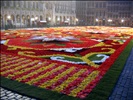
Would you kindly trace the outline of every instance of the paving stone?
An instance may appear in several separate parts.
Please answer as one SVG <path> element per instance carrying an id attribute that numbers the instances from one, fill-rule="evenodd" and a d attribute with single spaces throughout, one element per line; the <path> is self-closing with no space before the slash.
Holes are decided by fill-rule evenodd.
<path id="1" fill-rule="evenodd" d="M 35 98 L 31 98 L 31 100 L 37 100 Z"/>
<path id="2" fill-rule="evenodd" d="M 36 100 L 36 99 L 25 96 L 19 94 L 5 89 L 1 87 L 0 86 L 1 90 L 1 96 L 0 100 Z"/>
<path id="3" fill-rule="evenodd" d="M 5 92 L 8 94 L 12 92 L 10 91 Z"/>
<path id="4" fill-rule="evenodd" d="M 0 98 L 3 100 L 7 100 L 8 97 L 5 96 L 5 97 Z"/>
<path id="5" fill-rule="evenodd" d="M 129 100 L 127 99 L 132 100 L 133 100 L 133 61 L 130 60 L 133 60 L 133 47 L 131 51 L 131 52 L 128 58 L 124 68 L 122 72 L 116 85 L 114 88 L 113 92 L 109 98 L 111 98 L 111 100 L 118 100 L 116 99 L 121 100 Z M 118 93 L 120 95 L 120 99 L 118 95 Z"/>
<path id="6" fill-rule="evenodd" d="M 128 96 L 126 100 L 132 100 L 132 98 L 128 98 Z"/>
<path id="7" fill-rule="evenodd" d="M 6 95 L 9 96 L 9 97 L 15 94 L 11 93 Z"/>
<path id="8" fill-rule="evenodd" d="M 123 90 L 122 88 L 121 90 L 117 90 L 117 94 L 119 95 L 122 94 Z"/>
<path id="9" fill-rule="evenodd" d="M 11 96 L 7 99 L 12 99 L 16 97 L 13 95 Z"/>
<path id="10" fill-rule="evenodd" d="M 10 99 L 13 100 L 17 100 L 14 98 Z"/>
<path id="11" fill-rule="evenodd" d="M 120 100 L 120 98 L 114 98 L 116 99 L 111 99 L 114 100 Z"/>
<path id="12" fill-rule="evenodd" d="M 1 93 L 1 97 L 7 95 L 5 93 Z"/>
<path id="13" fill-rule="evenodd" d="M 126 98 L 125 97 L 121 97 L 121 99 L 119 100 L 126 100 Z"/>

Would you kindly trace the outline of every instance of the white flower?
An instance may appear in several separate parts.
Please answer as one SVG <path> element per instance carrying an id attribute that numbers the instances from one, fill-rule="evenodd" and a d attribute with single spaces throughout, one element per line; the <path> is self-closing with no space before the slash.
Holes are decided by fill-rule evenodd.
<path id="1" fill-rule="evenodd" d="M 100 57 L 104 57 L 100 60 L 94 60 L 91 62 L 98 63 L 102 63 L 108 58 L 110 57 L 104 54 L 99 54 L 95 56 Z"/>

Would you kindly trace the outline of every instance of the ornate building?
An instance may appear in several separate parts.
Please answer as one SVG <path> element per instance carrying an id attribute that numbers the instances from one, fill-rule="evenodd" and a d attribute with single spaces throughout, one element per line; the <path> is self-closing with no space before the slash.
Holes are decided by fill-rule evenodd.
<path id="1" fill-rule="evenodd" d="M 132 26 L 132 22 L 131 20 L 133 19 L 132 16 L 132 5 L 133 1 L 124 0 L 122 1 L 116 1 L 110 0 L 108 1 L 104 0 L 99 1 L 95 0 L 97 1 L 77 1 L 76 4 L 76 16 L 79 20 L 79 24 L 82 25 L 105 25 L 122 26 Z"/>
<path id="2" fill-rule="evenodd" d="M 53 5 L 54 9 L 53 7 L 54 11 L 53 13 L 54 19 L 53 17 L 53 22 L 57 24 L 63 24 L 67 23 L 71 25 L 75 25 L 76 23 L 76 19 L 75 21 L 76 17 L 76 11 L 75 13 L 76 7 L 76 2 L 74 1 L 57 1 L 59 2 L 55 1 L 52 1 L 54 6 Z"/>
<path id="3" fill-rule="evenodd" d="M 36 24 L 35 21 L 40 20 L 46 19 L 45 18 L 46 16 L 45 15 L 46 11 L 45 13 L 44 3 L 41 1 L 1 1 L 1 24 L 3 27 L 8 24 L 11 23 L 14 25 L 25 26 L 31 26 L 35 24 Z"/>
<path id="4" fill-rule="evenodd" d="M 1 27 L 5 27 L 5 25 L 10 24 L 11 24 L 22 27 L 29 27 L 33 26 L 37 24 L 37 22 L 42 21 L 46 22 L 51 25 L 63 25 L 65 24 L 74 25 L 77 23 L 81 25 L 101 25 L 126 26 L 133 26 L 132 23 L 133 25 L 132 19 L 133 21 L 133 2 L 124 0 L 122 1 L 105 1 L 107 0 L 99 1 L 73 1 L 75 0 L 67 1 L 45 1 L 39 0 L 41 1 L 1 1 L 1 15 L 0 13 L 1 19 Z M 78 17 L 78 21 L 77 19 Z"/>
<path id="5" fill-rule="evenodd" d="M 108 14 L 107 18 L 111 19 L 113 21 L 109 22 L 109 24 L 116 25 L 127 26 L 131 26 L 131 19 L 132 21 L 131 16 L 131 12 L 132 14 L 131 10 L 132 4 L 131 6 L 132 2 L 133 1 L 127 1 L 129 0 L 125 1 L 111 1 L 107 3 L 107 10 L 108 8 L 107 16 Z"/>
<path id="6" fill-rule="evenodd" d="M 106 8 L 106 2 L 108 1 L 77 1 L 76 6 L 76 15 L 79 20 L 79 24 L 82 25 L 98 25 L 105 24 L 104 20 L 105 21 L 107 9 Z"/>
<path id="7" fill-rule="evenodd" d="M 43 1 L 39 0 L 41 1 L 1 1 L 1 26 L 3 27 L 8 24 L 19 25 L 17 26 L 23 27 L 32 26 L 36 25 L 38 21 L 45 21 L 51 25 L 62 24 L 66 22 L 69 24 L 75 24 L 75 20 L 76 16 L 75 11 L 76 6 L 75 5 L 75 1 Z"/>

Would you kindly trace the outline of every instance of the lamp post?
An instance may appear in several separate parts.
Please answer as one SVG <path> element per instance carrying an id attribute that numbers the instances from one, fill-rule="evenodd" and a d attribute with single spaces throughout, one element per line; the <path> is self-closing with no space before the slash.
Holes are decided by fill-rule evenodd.
<path id="1" fill-rule="evenodd" d="M 105 17 L 102 21 L 102 24 L 104 27 L 105 23 Z"/>
<path id="2" fill-rule="evenodd" d="M 121 24 L 122 26 L 125 20 L 123 19 L 121 19 Z"/>
<path id="3" fill-rule="evenodd" d="M 76 20 L 76 25 L 77 25 L 79 20 L 77 19 L 79 18 L 74 19 Z"/>
<path id="4" fill-rule="evenodd" d="M 34 26 L 34 24 L 35 18 L 31 18 L 32 26 Z"/>
<path id="5" fill-rule="evenodd" d="M 52 17 L 48 17 L 48 28 L 50 26 L 51 18 Z"/>
<path id="6" fill-rule="evenodd" d="M 97 18 L 95 19 L 97 26 L 99 23 L 98 24 L 99 20 L 98 18 Z"/>
<path id="7" fill-rule="evenodd" d="M 38 22 L 38 17 L 35 17 L 35 21 L 36 27 Z"/>
<path id="8" fill-rule="evenodd" d="M 60 19 L 58 16 L 57 21 L 57 25 L 59 25 Z"/>
<path id="9" fill-rule="evenodd" d="M 48 17 L 48 20 L 51 21 L 51 17 Z"/>
<path id="10" fill-rule="evenodd" d="M 67 18 L 68 24 L 69 25 L 70 20 L 71 19 Z"/>
<path id="11" fill-rule="evenodd" d="M 8 29 L 10 27 L 11 23 L 11 16 L 9 14 L 7 17 L 7 24 L 6 29 Z"/>
<path id="12" fill-rule="evenodd" d="M 112 19 L 108 19 L 109 25 L 111 25 Z"/>

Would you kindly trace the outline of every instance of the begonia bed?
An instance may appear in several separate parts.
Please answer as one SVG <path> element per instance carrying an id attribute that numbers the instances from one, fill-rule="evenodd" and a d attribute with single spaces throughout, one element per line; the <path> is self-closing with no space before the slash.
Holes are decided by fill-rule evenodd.
<path id="1" fill-rule="evenodd" d="M 133 29 L 129 27 L 127 28 L 119 27 L 87 26 L 85 27 L 59 27 L 53 28 L 27 29 L 9 30 L 1 31 L 1 76 L 2 82 L 1 86 L 5 87 L 20 93 L 40 99 L 47 100 L 58 100 L 60 97 L 60 100 L 88 99 L 92 100 L 91 95 L 95 96 L 93 90 L 95 91 L 100 83 L 111 69 L 113 65 L 128 46 L 127 54 L 123 62 L 124 62 L 122 66 L 124 65 L 130 51 L 132 47 Z M 116 79 L 117 79 L 122 69 L 122 67 L 118 74 Z M 119 61 L 120 64 L 123 61 Z M 8 81 L 10 83 L 10 87 L 9 85 Z"/>

